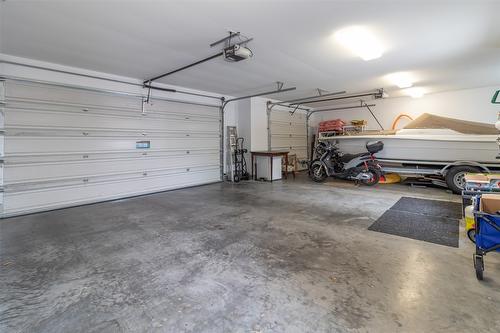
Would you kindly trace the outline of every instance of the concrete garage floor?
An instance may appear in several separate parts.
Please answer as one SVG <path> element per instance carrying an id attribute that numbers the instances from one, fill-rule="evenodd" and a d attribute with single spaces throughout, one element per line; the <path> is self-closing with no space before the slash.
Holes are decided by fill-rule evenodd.
<path id="1" fill-rule="evenodd" d="M 123 200 L 1 220 L 0 240 L 0 332 L 11 332 L 353 332 L 497 332 L 500 325 L 500 255 L 486 255 L 486 280 L 481 283 L 476 280 L 471 259 L 473 248 L 462 232 L 459 249 L 368 231 L 367 227 L 403 195 L 431 198 L 458 198 L 438 189 L 416 189 L 400 186 L 357 188 L 350 184 L 327 186 L 300 179 L 271 183 L 246 182 L 235 185 L 221 183 Z"/>

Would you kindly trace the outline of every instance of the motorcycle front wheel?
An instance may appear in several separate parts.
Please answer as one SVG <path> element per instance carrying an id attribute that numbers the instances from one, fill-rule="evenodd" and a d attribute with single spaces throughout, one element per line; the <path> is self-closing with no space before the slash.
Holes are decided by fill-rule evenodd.
<path id="1" fill-rule="evenodd" d="M 326 180 L 327 176 L 326 172 L 323 166 L 320 162 L 314 162 L 311 164 L 310 171 L 310 175 L 313 181 L 318 182 L 323 182 Z"/>
<path id="2" fill-rule="evenodd" d="M 365 179 L 361 180 L 361 184 L 365 185 L 366 186 L 371 186 L 375 185 L 380 181 L 381 173 L 379 169 L 375 167 L 371 166 L 369 166 L 367 171 L 363 171 L 371 175 L 371 178 L 369 179 Z"/>

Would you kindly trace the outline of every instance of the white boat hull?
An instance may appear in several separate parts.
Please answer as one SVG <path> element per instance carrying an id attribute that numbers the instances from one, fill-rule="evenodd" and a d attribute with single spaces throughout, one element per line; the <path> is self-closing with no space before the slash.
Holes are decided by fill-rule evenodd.
<path id="1" fill-rule="evenodd" d="M 449 163 L 459 161 L 470 161 L 487 164 L 499 164 L 500 160 L 496 160 L 499 150 L 495 135 L 422 135 L 418 136 L 410 135 L 389 135 L 339 136 L 328 139 L 337 142 L 340 150 L 346 153 L 357 153 L 366 152 L 365 144 L 369 141 L 381 140 L 384 144 L 384 149 L 376 154 L 377 159 L 386 160 L 425 161 L 432 162 Z"/>

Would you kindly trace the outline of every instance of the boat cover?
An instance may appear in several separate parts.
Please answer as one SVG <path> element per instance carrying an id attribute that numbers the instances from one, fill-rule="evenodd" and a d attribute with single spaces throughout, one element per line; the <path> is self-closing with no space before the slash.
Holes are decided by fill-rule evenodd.
<path id="1" fill-rule="evenodd" d="M 424 113 L 404 127 L 404 129 L 449 129 L 464 134 L 493 135 L 498 134 L 498 131 L 493 124 L 468 121 L 458 119 L 439 116 L 427 113 Z"/>

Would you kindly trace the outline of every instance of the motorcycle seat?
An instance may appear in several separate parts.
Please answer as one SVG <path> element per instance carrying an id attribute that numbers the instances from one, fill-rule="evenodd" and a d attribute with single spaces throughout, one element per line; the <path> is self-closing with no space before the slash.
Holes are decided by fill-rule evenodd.
<path id="1" fill-rule="evenodd" d="M 365 153 L 351 154 L 344 154 L 340 159 L 341 162 L 346 163 L 357 157 L 365 155 L 367 155 L 366 151 Z"/>

